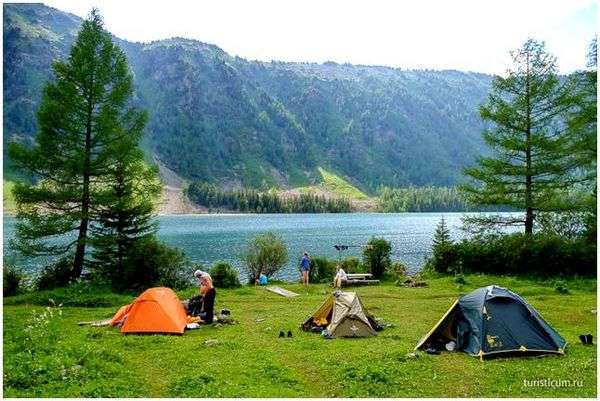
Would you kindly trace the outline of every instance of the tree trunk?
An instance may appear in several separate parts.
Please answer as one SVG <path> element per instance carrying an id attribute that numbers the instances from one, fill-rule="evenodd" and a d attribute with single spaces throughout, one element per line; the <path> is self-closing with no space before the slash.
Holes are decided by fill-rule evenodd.
<path id="1" fill-rule="evenodd" d="M 87 239 L 87 235 L 89 220 L 89 208 L 90 198 L 89 187 L 90 183 L 91 155 L 92 116 L 93 105 L 92 105 L 91 94 L 88 104 L 88 109 L 86 127 L 83 174 L 83 185 L 81 203 L 81 218 L 72 275 L 75 280 L 80 277 L 83 269 L 85 258 L 85 250 Z"/>
<path id="2" fill-rule="evenodd" d="M 84 217 L 81 221 L 79 229 L 78 239 L 75 256 L 72 274 L 72 278 L 76 279 L 80 277 L 83 269 L 85 253 L 85 248 L 87 236 L 88 223 L 88 219 Z"/>
<path id="3" fill-rule="evenodd" d="M 529 54 L 527 58 L 526 94 L 526 164 L 525 197 L 525 207 L 526 211 L 525 222 L 525 234 L 533 234 L 533 223 L 534 217 L 532 205 L 532 166 L 531 143 L 531 105 L 530 101 L 531 99 L 529 63 Z"/>

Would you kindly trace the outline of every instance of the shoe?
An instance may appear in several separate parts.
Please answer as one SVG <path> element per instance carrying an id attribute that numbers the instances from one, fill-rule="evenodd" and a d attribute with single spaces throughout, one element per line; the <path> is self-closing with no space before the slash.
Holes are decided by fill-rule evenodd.
<path id="1" fill-rule="evenodd" d="M 427 354 L 438 355 L 441 353 L 440 351 L 432 347 L 428 347 L 425 351 Z"/>
<path id="2" fill-rule="evenodd" d="M 585 345 L 587 344 L 587 339 L 585 335 L 581 334 L 580 336 L 579 334 L 579 338 L 582 344 Z"/>
<path id="3" fill-rule="evenodd" d="M 593 345 L 593 335 L 589 334 L 587 334 L 586 336 L 585 334 L 586 341 L 588 345 Z"/>
<path id="4" fill-rule="evenodd" d="M 288 338 L 291 338 L 292 337 L 292 333 L 291 330 L 288 330 L 287 335 Z"/>
<path id="5" fill-rule="evenodd" d="M 282 331 L 280 331 L 279 336 L 279 338 L 284 338 L 285 336 L 284 332 Z"/>

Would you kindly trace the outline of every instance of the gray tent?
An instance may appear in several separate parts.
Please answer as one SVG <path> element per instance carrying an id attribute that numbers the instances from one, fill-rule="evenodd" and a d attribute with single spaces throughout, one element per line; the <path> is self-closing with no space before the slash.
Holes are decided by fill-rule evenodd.
<path id="1" fill-rule="evenodd" d="M 552 353 L 563 354 L 566 342 L 539 314 L 539 313 L 520 296 L 502 287 L 492 285 L 475 290 L 456 301 L 437 324 L 419 341 L 415 349 L 423 349 L 452 341 L 456 341 L 456 349 L 481 358 L 497 355 L 524 355 Z"/>
<path id="2" fill-rule="evenodd" d="M 377 323 L 366 313 L 362 304 L 356 293 L 337 291 L 328 297 L 323 303 L 304 323 L 301 327 L 305 330 L 310 330 L 314 327 L 320 327 L 326 329 L 331 337 L 368 337 L 377 335 L 373 326 Z"/>

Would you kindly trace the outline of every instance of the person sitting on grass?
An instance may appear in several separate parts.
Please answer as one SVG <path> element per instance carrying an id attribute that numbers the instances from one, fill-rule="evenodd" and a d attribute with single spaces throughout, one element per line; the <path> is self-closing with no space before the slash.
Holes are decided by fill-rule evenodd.
<path id="1" fill-rule="evenodd" d="M 201 322 L 208 323 L 212 323 L 214 318 L 214 304 L 216 296 L 216 291 L 213 285 L 212 278 L 208 273 L 198 270 L 194 274 L 198 279 L 200 283 L 199 291 L 202 298 L 202 307 L 200 312 L 198 316 L 201 318 Z"/>
<path id="2" fill-rule="evenodd" d="M 334 280 L 334 287 L 335 289 L 339 289 L 341 288 L 343 283 L 347 280 L 347 275 L 340 265 L 336 265 L 336 274 Z"/>
<path id="3" fill-rule="evenodd" d="M 265 274 L 261 272 L 258 279 L 256 279 L 255 283 L 256 285 L 265 286 L 268 284 L 268 278 Z"/>

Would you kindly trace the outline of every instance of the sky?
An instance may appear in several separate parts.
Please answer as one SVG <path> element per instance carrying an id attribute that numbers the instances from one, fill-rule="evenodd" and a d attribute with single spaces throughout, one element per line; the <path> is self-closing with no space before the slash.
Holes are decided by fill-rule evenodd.
<path id="1" fill-rule="evenodd" d="M 230 54 L 252 60 L 310 62 L 334 61 L 340 63 L 392 66 L 407 69 L 453 69 L 498 74 L 504 73 L 510 64 L 509 51 L 518 47 L 530 37 L 545 41 L 548 50 L 558 58 L 559 71 L 565 74 L 584 67 L 588 45 L 597 32 L 597 5 L 595 0 L 334 0 L 235 0 L 203 1 L 165 0 L 161 1 L 89 0 L 43 0 L 47 5 L 84 17 L 96 6 L 104 18 L 107 29 L 118 37 L 132 41 L 146 42 L 173 37 L 190 38 L 217 45 Z"/>

